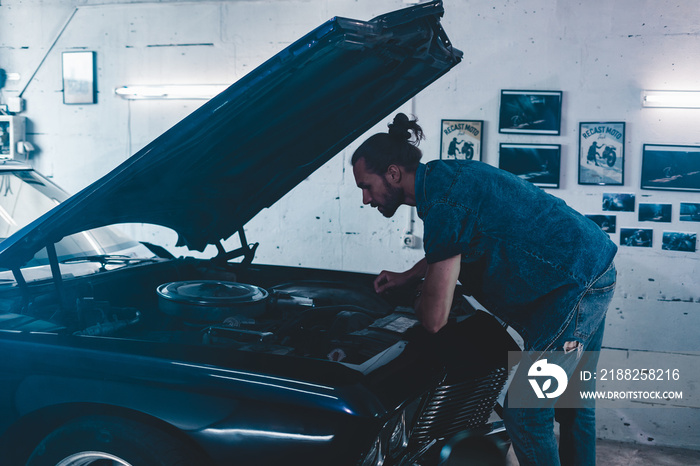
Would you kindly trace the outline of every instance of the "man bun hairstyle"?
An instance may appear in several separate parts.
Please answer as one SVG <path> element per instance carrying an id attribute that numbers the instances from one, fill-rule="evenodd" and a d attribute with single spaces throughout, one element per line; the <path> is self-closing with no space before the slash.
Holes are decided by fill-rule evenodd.
<path id="1" fill-rule="evenodd" d="M 395 117 L 392 123 L 388 123 L 388 134 L 401 140 L 407 140 L 410 142 L 412 132 L 414 133 L 415 139 L 413 143 L 415 145 L 419 144 L 420 139 L 424 139 L 424 135 L 421 128 L 417 123 L 417 119 L 411 121 L 404 113 L 398 113 Z"/>
<path id="2" fill-rule="evenodd" d="M 393 122 L 388 124 L 388 132 L 375 134 L 369 138 L 354 152 L 351 162 L 353 166 L 360 158 L 364 158 L 367 169 L 373 173 L 383 175 L 390 165 L 399 165 L 411 173 L 415 172 L 423 154 L 417 146 L 425 136 L 415 117 L 412 121 L 404 113 L 398 113 L 394 118 Z"/>

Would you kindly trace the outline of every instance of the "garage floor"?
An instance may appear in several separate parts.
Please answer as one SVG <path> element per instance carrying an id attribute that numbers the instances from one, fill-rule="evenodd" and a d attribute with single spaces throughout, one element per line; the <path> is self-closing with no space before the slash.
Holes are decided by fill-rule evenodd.
<path id="1" fill-rule="evenodd" d="M 609 466 L 685 466 L 700 465 L 700 451 L 680 449 L 667 447 L 640 445 L 624 442 L 618 442 L 599 439 L 597 443 L 597 464 Z M 508 466 L 515 466 L 519 464 L 511 448 L 508 455 Z"/>

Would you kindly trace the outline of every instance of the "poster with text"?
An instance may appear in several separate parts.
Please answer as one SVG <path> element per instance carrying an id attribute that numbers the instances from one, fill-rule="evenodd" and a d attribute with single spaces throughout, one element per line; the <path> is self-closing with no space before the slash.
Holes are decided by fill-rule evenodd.
<path id="1" fill-rule="evenodd" d="M 479 120 L 442 120 L 441 133 L 441 148 L 440 159 L 476 160 L 481 161 L 481 154 L 483 127 L 483 121 Z"/>
<path id="2" fill-rule="evenodd" d="M 579 184 L 586 185 L 624 185 L 624 156 L 625 122 L 581 122 L 579 134 Z"/>

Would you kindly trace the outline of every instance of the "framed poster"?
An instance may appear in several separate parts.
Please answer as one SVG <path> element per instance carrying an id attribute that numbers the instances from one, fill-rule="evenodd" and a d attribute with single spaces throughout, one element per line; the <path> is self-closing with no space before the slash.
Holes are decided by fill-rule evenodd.
<path id="1" fill-rule="evenodd" d="M 499 119 L 499 133 L 518 134 L 560 135 L 562 97 L 562 91 L 534 91 L 502 90 L 501 95 Z"/>
<path id="2" fill-rule="evenodd" d="M 579 185 L 624 185 L 624 156 L 625 122 L 581 122 L 579 128 Z"/>
<path id="3" fill-rule="evenodd" d="M 440 159 L 481 160 L 481 150 L 483 138 L 483 128 L 484 124 L 483 120 L 443 120 L 441 122 L 441 142 Z"/>
<path id="4" fill-rule="evenodd" d="M 555 144 L 522 144 L 500 143 L 499 168 L 506 170 L 540 187 L 547 188 L 559 188 L 560 181 L 561 145 Z"/>
<path id="5" fill-rule="evenodd" d="M 666 190 L 700 192 L 700 146 L 643 144 L 641 185 L 641 189 Z"/>
<path id="6" fill-rule="evenodd" d="M 64 104 L 92 104 L 96 103 L 95 81 L 95 53 L 90 51 L 80 51 L 78 52 L 62 52 L 62 59 L 63 91 L 63 98 Z"/>

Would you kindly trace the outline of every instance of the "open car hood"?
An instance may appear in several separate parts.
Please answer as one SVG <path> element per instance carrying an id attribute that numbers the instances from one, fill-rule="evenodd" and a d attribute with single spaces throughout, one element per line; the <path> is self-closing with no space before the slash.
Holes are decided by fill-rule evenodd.
<path id="1" fill-rule="evenodd" d="M 77 232 L 111 224 L 126 223 L 149 223 L 169 227 L 179 234 L 178 244 L 200 250 L 234 234 L 262 209 L 271 205 L 351 142 L 458 63 L 462 53 L 452 47 L 439 23 L 443 11 L 442 2 L 436 1 L 389 13 L 366 22 L 342 18 L 332 19 L 289 46 L 192 113 L 109 173 L 0 244 L 0 268 L 20 267 L 45 245 Z"/>

